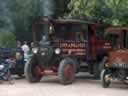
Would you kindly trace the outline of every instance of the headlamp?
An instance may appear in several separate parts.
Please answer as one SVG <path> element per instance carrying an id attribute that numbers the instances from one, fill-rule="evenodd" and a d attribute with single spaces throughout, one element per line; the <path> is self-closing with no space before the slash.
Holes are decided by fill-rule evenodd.
<path id="1" fill-rule="evenodd" d="M 32 51 L 35 55 L 38 51 L 38 48 L 32 48 Z"/>
<path id="2" fill-rule="evenodd" d="M 4 65 L 0 65 L 0 70 L 4 69 Z"/>
<path id="3" fill-rule="evenodd" d="M 61 53 L 61 49 L 60 48 L 56 48 L 55 51 L 56 54 L 60 54 Z"/>

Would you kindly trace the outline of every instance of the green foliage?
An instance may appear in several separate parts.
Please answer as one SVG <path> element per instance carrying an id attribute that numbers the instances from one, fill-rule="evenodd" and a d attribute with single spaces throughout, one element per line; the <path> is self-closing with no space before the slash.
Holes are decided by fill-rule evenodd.
<path id="1" fill-rule="evenodd" d="M 102 19 L 102 22 L 108 23 L 108 24 L 116 26 L 123 26 L 128 25 L 127 20 L 128 22 L 128 10 L 127 12 L 128 8 L 128 0 L 71 0 L 70 5 L 69 3 L 69 7 L 71 10 L 70 16 L 76 17 L 77 16 L 78 18 L 83 17 L 88 17 L 92 18 L 95 17 L 99 19 Z"/>
<path id="2" fill-rule="evenodd" d="M 103 20 L 101 21 L 114 26 L 128 26 L 128 4 L 128 0 L 54 0 L 55 2 L 55 17 L 71 16 L 80 19 L 84 19 L 96 17 L 96 19 Z M 26 40 L 31 41 L 32 39 L 32 24 L 34 20 L 37 16 L 39 16 L 43 9 L 41 9 L 43 5 L 43 4 L 40 3 L 40 1 L 46 1 L 44 0 L 1 0 L 0 7 L 0 32 L 12 32 L 16 35 L 16 39 L 18 39 L 22 41 Z M 67 7 L 68 4 L 68 9 Z M 70 15 L 69 13 L 70 10 Z"/>
<path id="3" fill-rule="evenodd" d="M 70 12 L 68 8 L 68 4 L 70 3 L 70 0 L 54 0 L 55 2 L 55 10 L 56 8 L 55 13 L 56 16 L 54 17 L 63 17 L 65 15 L 69 14 L 69 12 Z"/>
<path id="4" fill-rule="evenodd" d="M 38 14 L 37 13 L 39 8 L 38 7 L 38 1 L 40 0 L 12 0 L 14 1 L 10 0 L 10 4 L 8 5 L 10 5 L 10 9 L 12 14 L 14 26 L 15 27 L 15 31 L 14 33 L 16 34 L 17 38 L 18 39 L 22 41 L 26 40 L 30 41 L 32 38 L 31 39 L 32 35 L 31 37 L 32 31 L 32 23 L 35 18 Z"/>
<path id="5" fill-rule="evenodd" d="M 0 35 L 0 47 L 16 47 L 16 38 L 14 34 L 10 32 L 1 32 Z"/>
<path id="6" fill-rule="evenodd" d="M 0 46 L 5 47 L 14 46 L 15 44 L 15 40 L 26 41 L 32 41 L 32 24 L 36 17 L 40 15 L 43 11 L 43 6 L 42 8 L 43 4 L 39 2 L 43 1 L 47 1 L 45 0 L 0 0 Z M 56 2 L 55 9 L 55 17 L 61 16 L 62 17 L 68 9 L 67 10 L 67 5 L 70 0 L 52 0 Z M 10 33 L 11 32 L 13 33 Z"/>

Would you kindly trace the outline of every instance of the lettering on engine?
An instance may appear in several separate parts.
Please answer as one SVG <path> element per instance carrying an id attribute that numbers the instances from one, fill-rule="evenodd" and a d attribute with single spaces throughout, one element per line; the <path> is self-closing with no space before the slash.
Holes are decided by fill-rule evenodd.
<path id="1" fill-rule="evenodd" d="M 71 42 L 73 43 L 60 43 L 59 45 L 63 52 L 69 55 L 74 55 L 81 56 L 85 56 L 86 54 L 86 47 L 87 47 L 86 43 L 77 43 L 73 42 L 75 43 Z"/>

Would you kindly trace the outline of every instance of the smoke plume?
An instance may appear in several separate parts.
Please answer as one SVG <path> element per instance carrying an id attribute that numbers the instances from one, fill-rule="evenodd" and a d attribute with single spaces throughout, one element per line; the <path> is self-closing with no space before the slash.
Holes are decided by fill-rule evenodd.
<path id="1" fill-rule="evenodd" d="M 55 7 L 55 0 L 40 0 L 40 11 L 41 15 L 51 17 L 54 15 Z"/>

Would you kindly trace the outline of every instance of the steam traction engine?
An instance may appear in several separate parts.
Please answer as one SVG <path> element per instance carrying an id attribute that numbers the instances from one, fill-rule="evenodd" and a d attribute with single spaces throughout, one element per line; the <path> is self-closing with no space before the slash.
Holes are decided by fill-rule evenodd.
<path id="1" fill-rule="evenodd" d="M 111 48 L 111 43 L 105 41 L 101 38 L 98 37 L 98 36 L 103 34 L 103 31 L 100 25 L 98 24 L 87 23 L 87 22 L 76 20 L 71 20 L 53 19 L 49 19 L 46 17 L 40 17 L 34 22 L 33 27 L 33 39 L 35 46 L 32 50 L 33 50 L 33 55 L 30 61 L 26 64 L 25 69 L 26 78 L 31 82 L 39 82 L 42 76 L 46 75 L 57 76 L 59 77 L 59 81 L 63 84 L 68 84 L 72 83 L 75 78 L 75 74 L 78 72 L 83 71 L 87 71 L 91 74 L 94 74 L 95 77 L 98 78 L 101 70 L 101 62 L 103 58 Z M 101 37 L 103 37 L 103 36 L 99 36 Z"/>

